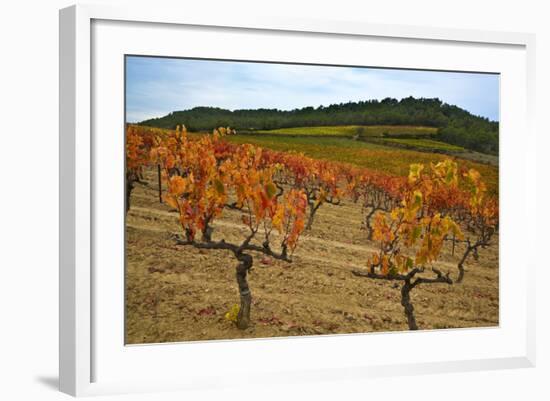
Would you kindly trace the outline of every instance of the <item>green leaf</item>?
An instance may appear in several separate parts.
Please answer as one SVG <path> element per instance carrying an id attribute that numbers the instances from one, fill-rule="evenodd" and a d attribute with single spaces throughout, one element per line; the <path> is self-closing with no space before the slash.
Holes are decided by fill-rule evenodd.
<path id="1" fill-rule="evenodd" d="M 447 173 L 446 177 L 446 181 L 448 184 L 452 182 L 454 177 L 454 174 L 452 170 L 449 170 Z"/>
<path id="2" fill-rule="evenodd" d="M 225 188 L 221 180 L 217 179 L 215 179 L 214 182 L 214 186 L 219 195 L 221 195 L 225 194 Z"/>
<path id="3" fill-rule="evenodd" d="M 274 184 L 272 183 L 268 183 L 265 187 L 266 193 L 268 197 L 270 199 L 274 197 L 277 191 L 277 190 Z"/>
<path id="4" fill-rule="evenodd" d="M 413 229 L 412 236 L 413 242 L 417 240 L 420 236 L 422 232 L 422 228 L 419 226 L 415 226 Z"/>

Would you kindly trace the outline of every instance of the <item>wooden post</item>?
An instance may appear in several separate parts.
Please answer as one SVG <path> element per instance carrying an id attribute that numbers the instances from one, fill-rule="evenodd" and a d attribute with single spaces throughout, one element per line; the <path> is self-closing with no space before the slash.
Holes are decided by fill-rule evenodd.
<path id="1" fill-rule="evenodd" d="M 162 188 L 161 175 L 161 171 L 160 164 L 157 164 L 158 182 L 158 188 L 159 202 L 162 203 Z"/>
<path id="2" fill-rule="evenodd" d="M 452 256 L 454 256 L 455 252 L 455 247 L 456 237 L 455 233 L 453 233 L 452 248 Z"/>

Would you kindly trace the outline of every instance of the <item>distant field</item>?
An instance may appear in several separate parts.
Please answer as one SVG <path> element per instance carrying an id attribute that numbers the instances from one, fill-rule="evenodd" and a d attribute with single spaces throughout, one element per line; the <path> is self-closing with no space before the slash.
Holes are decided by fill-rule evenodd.
<path id="1" fill-rule="evenodd" d="M 381 126 L 363 126 L 359 127 L 360 137 L 364 136 L 365 137 L 424 137 L 437 135 L 438 129 L 434 127 L 418 126 L 388 126 L 385 125 Z"/>
<path id="2" fill-rule="evenodd" d="M 243 135 L 238 134 L 226 137 L 232 143 L 249 143 L 259 146 L 279 151 L 286 151 L 303 153 L 308 156 L 314 158 L 350 163 L 359 166 L 396 175 L 403 176 L 408 174 L 410 163 L 423 163 L 438 162 L 450 156 L 434 152 L 434 149 L 405 149 L 380 142 L 393 140 L 422 142 L 427 141 L 434 146 L 455 146 L 427 139 L 397 138 L 382 138 L 371 141 L 352 140 L 345 136 L 329 136 L 299 135 L 295 136 L 275 134 Z M 490 192 L 498 195 L 498 158 L 496 165 L 491 165 L 463 159 L 458 159 L 460 166 L 477 169 L 483 176 Z M 198 138 L 206 133 L 189 133 L 190 137 Z M 166 130 L 159 129 L 159 133 Z"/>
<path id="3" fill-rule="evenodd" d="M 247 134 L 256 135 L 271 135 L 294 136 L 323 136 L 346 137 L 352 137 L 356 136 L 363 137 L 393 137 L 410 136 L 415 137 L 432 136 L 437 134 L 437 128 L 420 126 L 371 126 L 350 125 L 346 126 L 330 126 L 300 127 L 286 128 L 271 130 L 259 130 L 246 132 Z"/>
<path id="4" fill-rule="evenodd" d="M 289 151 L 300 152 L 310 157 L 350 163 L 363 167 L 396 175 L 404 176 L 408 174 L 410 163 L 424 163 L 437 162 L 449 157 L 447 155 L 386 146 L 381 144 L 361 141 L 354 141 L 344 137 L 331 137 L 297 136 L 297 137 L 278 135 L 236 135 L 227 137 L 232 143 L 248 143 L 280 151 Z M 459 164 L 467 168 L 475 168 L 482 174 L 488 186 L 490 193 L 498 194 L 498 167 L 488 165 L 465 160 L 459 160 Z"/>
<path id="5" fill-rule="evenodd" d="M 284 128 L 272 130 L 259 130 L 248 132 L 248 134 L 257 135 L 270 135 L 293 136 L 324 136 L 347 137 L 351 137 L 357 134 L 357 130 L 361 126 L 351 125 L 349 126 L 327 126 L 305 127 Z"/>
<path id="6" fill-rule="evenodd" d="M 268 130 L 247 131 L 242 135 L 254 136 L 310 137 L 339 138 L 357 139 L 394 147 L 409 148 L 415 150 L 434 152 L 447 152 L 449 153 L 466 151 L 463 147 L 449 144 L 431 138 L 437 138 L 438 129 L 433 127 L 419 126 L 390 126 L 382 125 L 370 126 L 350 125 L 348 126 L 331 126 L 299 127 Z"/>
<path id="7" fill-rule="evenodd" d="M 376 140 L 377 142 L 390 145 L 390 146 L 395 145 L 399 146 L 415 148 L 421 150 L 449 152 L 462 152 L 466 150 L 463 147 L 449 144 L 444 142 L 428 139 L 406 138 L 381 138 Z"/>

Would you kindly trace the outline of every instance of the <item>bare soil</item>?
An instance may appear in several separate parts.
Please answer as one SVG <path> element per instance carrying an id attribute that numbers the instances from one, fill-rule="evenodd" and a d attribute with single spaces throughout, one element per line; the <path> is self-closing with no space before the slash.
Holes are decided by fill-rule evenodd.
<path id="1" fill-rule="evenodd" d="M 248 277 L 253 299 L 251 314 L 252 324 L 247 330 L 240 330 L 224 316 L 239 300 L 235 272 L 236 260 L 230 252 L 198 250 L 192 247 L 175 245 L 170 233 L 180 232 L 176 214 L 166 205 L 159 203 L 155 171 L 146 172 L 147 185 L 137 184 L 131 196 L 132 205 L 127 217 L 126 230 L 126 343 L 130 344 L 325 334 L 334 334 L 408 330 L 400 298 L 399 283 L 367 279 L 353 276 L 350 270 L 365 267 L 367 256 L 375 249 L 376 243 L 366 240 L 366 232 L 361 228 L 362 214 L 360 205 L 345 201 L 337 206 L 325 204 L 318 210 L 312 230 L 303 233 L 291 263 L 279 261 L 254 253 L 254 267 Z M 466 276 L 462 284 L 440 284 L 422 285 L 414 289 L 411 296 L 420 329 L 437 329 L 498 326 L 499 320 L 499 294 L 498 237 L 494 237 L 492 246 L 480 251 L 478 262 L 468 259 Z M 214 240 L 224 238 L 228 241 L 240 243 L 246 231 L 240 220 L 240 212 L 228 209 L 214 224 Z M 450 242 L 437 266 L 455 278 L 458 272 L 456 265 L 463 248 L 458 244 L 453 257 Z"/>

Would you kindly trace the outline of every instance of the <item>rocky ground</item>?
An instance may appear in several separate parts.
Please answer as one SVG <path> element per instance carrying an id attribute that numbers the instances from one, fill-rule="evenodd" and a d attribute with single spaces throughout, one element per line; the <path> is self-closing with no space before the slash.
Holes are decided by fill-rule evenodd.
<path id="1" fill-rule="evenodd" d="M 376 244 L 366 240 L 366 232 L 361 228 L 362 214 L 360 206 L 346 201 L 337 206 L 326 204 L 319 209 L 312 229 L 302 236 L 291 264 L 254 254 L 254 268 L 248 276 L 253 298 L 251 328 L 240 330 L 224 316 L 239 300 L 235 274 L 236 259 L 227 251 L 209 251 L 175 245 L 169 234 L 180 230 L 175 213 L 159 202 L 154 171 L 146 175 L 147 185 L 137 184 L 132 194 L 132 206 L 127 217 L 126 264 L 126 343 L 133 344 L 201 340 L 327 334 L 359 333 L 408 329 L 400 300 L 399 283 L 374 280 L 352 276 L 351 269 L 364 268 L 367 257 L 375 248 Z M 498 236 L 490 247 L 480 251 L 479 261 L 470 259 L 467 264 L 467 272 L 463 283 L 454 285 L 440 284 L 422 285 L 414 289 L 412 297 L 419 328 L 434 329 L 498 326 L 499 316 Z M 239 211 L 227 211 L 215 223 L 214 239 L 241 242 L 246 232 Z M 459 244 L 453 257 L 449 243 L 437 267 L 456 278 L 456 264 L 462 248 Z"/>

